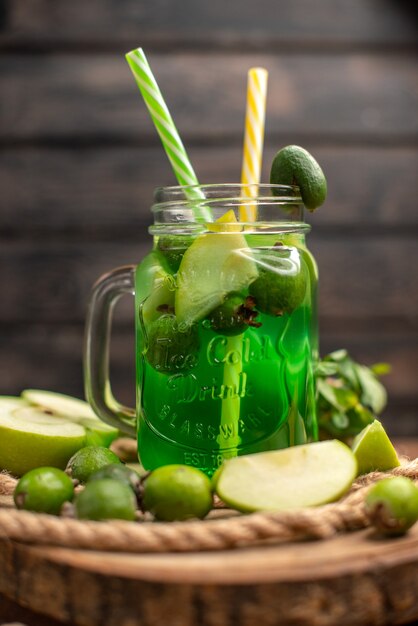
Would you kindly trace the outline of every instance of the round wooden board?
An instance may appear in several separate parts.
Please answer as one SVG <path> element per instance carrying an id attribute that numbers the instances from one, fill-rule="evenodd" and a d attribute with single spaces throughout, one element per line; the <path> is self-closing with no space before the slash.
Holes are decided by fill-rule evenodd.
<path id="1" fill-rule="evenodd" d="M 376 540 L 370 531 L 363 531 L 321 542 L 310 542 L 224 552 L 152 555 L 134 555 L 76 551 L 67 549 L 30 547 L 0 539 L 0 591 L 23 606 L 71 624 L 131 626 L 271 626 L 279 624 L 326 625 L 401 624 L 418 618 L 418 528 L 405 537 L 397 540 Z"/>
<path id="2" fill-rule="evenodd" d="M 0 538 L 0 592 L 20 605 L 37 612 L 74 625 L 97 626 L 254 626 L 298 625 L 321 626 L 381 624 L 405 624 L 418 618 L 418 524 L 406 536 L 395 540 L 379 539 L 369 530 L 341 535 L 327 541 L 305 542 L 210 553 L 130 555 L 28 546 Z M 412 456 L 409 448 L 398 447 Z"/>

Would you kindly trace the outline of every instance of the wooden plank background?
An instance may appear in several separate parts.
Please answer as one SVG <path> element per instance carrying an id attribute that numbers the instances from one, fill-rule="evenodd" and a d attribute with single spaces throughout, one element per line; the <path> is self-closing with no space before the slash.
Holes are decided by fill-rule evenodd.
<path id="1" fill-rule="evenodd" d="M 321 353 L 345 346 L 361 362 L 389 361 L 394 368 L 386 380 L 391 400 L 384 419 L 393 435 L 418 434 L 418 293 L 415 266 L 418 237 L 418 134 L 417 27 L 414 1 L 378 0 L 310 0 L 239 2 L 181 0 L 182 4 L 162 0 L 56 1 L 41 0 L 0 0 L 0 287 L 0 393 L 18 393 L 23 387 L 43 387 L 82 396 L 83 323 L 91 285 L 100 274 L 120 264 L 137 263 L 149 248 L 150 207 L 154 187 L 175 181 L 122 54 L 139 45 L 144 46 L 202 183 L 234 181 L 239 179 L 247 68 L 263 64 L 270 72 L 266 133 L 264 181 L 274 152 L 286 143 L 299 143 L 314 153 L 325 169 L 329 183 L 329 200 L 310 220 L 313 230 L 308 240 L 320 266 Z M 112 374 L 115 392 L 124 402 L 133 403 L 133 306 L 128 300 L 117 310 L 112 351 Z"/>

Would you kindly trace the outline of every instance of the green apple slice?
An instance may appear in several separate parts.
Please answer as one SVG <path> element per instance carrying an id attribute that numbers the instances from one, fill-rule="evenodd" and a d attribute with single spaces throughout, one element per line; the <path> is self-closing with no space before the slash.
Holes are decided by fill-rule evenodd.
<path id="1" fill-rule="evenodd" d="M 119 430 L 106 424 L 99 419 L 93 411 L 88 403 L 82 400 L 67 395 L 49 391 L 33 389 L 27 389 L 22 392 L 22 398 L 36 408 L 47 413 L 57 416 L 63 417 L 84 427 L 87 431 L 88 436 L 87 441 L 92 445 L 109 446 L 119 435 Z"/>
<path id="2" fill-rule="evenodd" d="M 136 286 L 136 295 L 137 301 L 142 302 L 141 312 L 143 320 L 146 326 L 150 324 L 163 314 L 169 312 L 170 308 L 174 309 L 174 300 L 175 280 L 173 276 L 167 272 L 161 263 L 157 252 L 152 252 L 141 262 L 139 277 Z M 162 311 L 160 307 L 165 307 L 165 311 Z"/>
<path id="3" fill-rule="evenodd" d="M 397 454 L 383 426 L 380 421 L 375 420 L 367 426 L 355 437 L 352 448 L 358 464 L 358 473 L 362 474 L 374 471 L 386 471 L 394 468 L 400 465 Z"/>
<path id="4" fill-rule="evenodd" d="M 39 407 L 58 415 L 71 418 L 90 418 L 97 419 L 97 417 L 87 402 L 64 394 L 44 390 L 34 389 L 27 389 L 22 392 L 22 397 L 32 405 Z"/>
<path id="5" fill-rule="evenodd" d="M 217 480 L 216 487 L 217 494 L 227 505 L 244 512 L 251 512 L 263 510 L 284 510 L 316 506 L 337 500 L 349 489 L 357 473 L 357 465 L 355 457 L 349 447 L 337 440 L 302 445 L 286 449 L 259 453 L 234 458 L 224 461 L 223 468 Z"/>
<path id="6" fill-rule="evenodd" d="M 120 436 L 118 429 L 110 426 L 98 419 L 88 418 L 82 418 L 74 421 L 84 427 L 86 431 L 86 445 L 93 445 L 105 447 L 109 447 L 113 441 Z"/>
<path id="7" fill-rule="evenodd" d="M 50 415 L 31 407 L 25 407 L 14 411 L 0 410 L 0 468 L 7 471 L 19 477 L 31 469 L 42 466 L 51 466 L 64 469 L 70 457 L 85 444 L 86 431 L 82 426 L 55 415 Z"/>
<path id="8" fill-rule="evenodd" d="M 0 411 L 8 410 L 12 410 L 26 406 L 28 406 L 29 403 L 21 397 L 11 396 L 0 396 Z"/>
<path id="9" fill-rule="evenodd" d="M 242 234 L 231 227 L 231 223 L 236 222 L 235 214 L 231 211 L 218 220 L 219 227 L 215 230 L 216 222 L 211 229 L 216 231 L 199 236 L 186 251 L 181 262 L 177 277 L 177 288 L 175 298 L 175 312 L 179 323 L 191 324 L 202 319 L 211 311 L 222 303 L 228 294 L 245 290 L 258 276 L 257 268 L 245 238 Z M 224 228 L 226 232 L 215 232 Z"/>

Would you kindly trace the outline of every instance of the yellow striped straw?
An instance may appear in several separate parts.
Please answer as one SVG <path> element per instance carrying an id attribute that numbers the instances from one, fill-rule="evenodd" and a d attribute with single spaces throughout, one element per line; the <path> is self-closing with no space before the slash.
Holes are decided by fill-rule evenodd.
<path id="1" fill-rule="evenodd" d="M 240 222 L 251 222 L 256 220 L 257 214 L 256 203 L 244 199 L 257 197 L 258 185 L 260 181 L 264 133 L 265 110 L 268 72 L 262 68 L 251 68 L 248 73 L 246 114 L 241 182 L 244 185 L 253 185 L 250 187 L 244 188 L 241 193 L 242 203 L 239 208 Z M 228 452 L 229 456 L 237 456 L 241 438 L 239 433 L 240 395 L 236 392 L 235 395 L 222 400 L 221 417 L 221 430 L 232 433 L 228 440 L 229 448 Z M 243 345 L 243 335 L 227 336 L 226 353 L 240 355 L 235 363 L 225 364 L 223 375 L 223 385 L 225 389 L 239 390 L 243 367 L 242 359 Z"/>
<path id="2" fill-rule="evenodd" d="M 261 173 L 265 118 L 266 100 L 268 76 L 267 70 L 263 68 L 251 68 L 248 72 L 246 113 L 241 181 L 242 185 L 253 185 L 250 187 L 244 188 L 241 195 L 245 198 L 257 197 Z M 255 204 L 247 202 L 240 206 L 240 222 L 254 222 L 257 217 L 257 210 Z"/>

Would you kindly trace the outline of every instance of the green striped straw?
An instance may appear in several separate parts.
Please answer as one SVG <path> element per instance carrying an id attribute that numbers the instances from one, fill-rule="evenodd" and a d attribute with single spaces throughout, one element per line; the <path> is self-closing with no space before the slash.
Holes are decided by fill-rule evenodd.
<path id="1" fill-rule="evenodd" d="M 200 185 L 166 104 L 142 48 L 138 48 L 126 54 L 126 58 L 152 119 L 174 171 L 176 177 L 179 184 L 185 187 L 185 194 L 189 200 L 197 200 L 206 198 L 199 188 L 189 186 Z M 212 215 L 209 208 L 194 203 L 193 208 L 195 219 L 200 222 L 212 221 Z"/>

